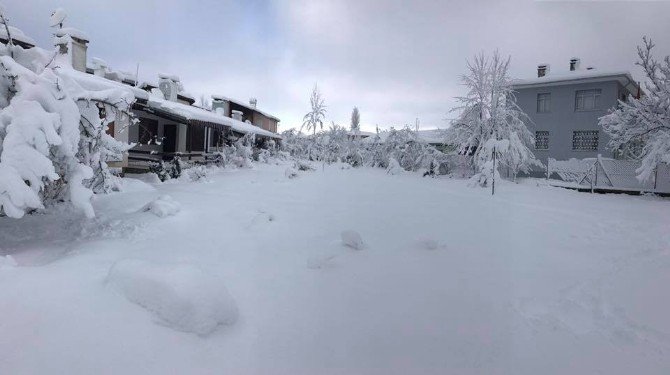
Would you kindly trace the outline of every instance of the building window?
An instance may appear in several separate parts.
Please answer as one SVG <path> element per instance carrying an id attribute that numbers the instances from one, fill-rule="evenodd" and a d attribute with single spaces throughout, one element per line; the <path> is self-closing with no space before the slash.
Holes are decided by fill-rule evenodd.
<path id="1" fill-rule="evenodd" d="M 586 111 L 599 109 L 600 105 L 601 89 L 594 89 L 592 90 L 579 90 L 576 92 L 575 107 L 575 111 Z"/>
<path id="2" fill-rule="evenodd" d="M 573 131 L 573 142 L 572 149 L 576 151 L 598 151 L 599 135 L 597 130 L 595 131 Z"/>
<path id="3" fill-rule="evenodd" d="M 144 118 L 140 118 L 139 127 L 139 132 L 138 143 L 142 144 L 146 144 L 155 143 L 157 139 L 158 131 L 158 121 L 150 119 Z"/>
<path id="4" fill-rule="evenodd" d="M 549 93 L 540 93 L 538 94 L 537 95 L 537 112 L 540 113 L 546 113 L 550 112 L 551 100 L 551 94 Z"/>
<path id="5" fill-rule="evenodd" d="M 538 150 L 548 150 L 549 148 L 549 131 L 536 131 L 535 134 L 535 149 Z"/>

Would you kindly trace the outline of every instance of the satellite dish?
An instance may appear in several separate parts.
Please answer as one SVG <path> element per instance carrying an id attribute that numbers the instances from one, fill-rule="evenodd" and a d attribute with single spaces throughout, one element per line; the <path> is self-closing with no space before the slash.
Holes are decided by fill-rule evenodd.
<path id="1" fill-rule="evenodd" d="M 67 14 L 63 8 L 57 8 L 57 9 L 53 11 L 50 17 L 50 25 L 51 27 L 62 26 L 62 24 L 66 18 Z"/>

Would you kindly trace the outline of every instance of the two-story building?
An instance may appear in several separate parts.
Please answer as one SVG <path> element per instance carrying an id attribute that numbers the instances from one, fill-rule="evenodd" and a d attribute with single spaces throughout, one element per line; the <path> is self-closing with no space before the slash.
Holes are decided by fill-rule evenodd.
<path id="1" fill-rule="evenodd" d="M 514 80 L 513 85 L 517 104 L 528 116 L 530 120 L 527 125 L 535 137 L 535 154 L 538 159 L 546 164 L 548 158 L 559 160 L 591 158 L 600 155 L 604 157 L 615 157 L 614 152 L 608 148 L 609 138 L 599 125 L 599 118 L 618 104 L 618 100 L 625 100 L 631 95 L 637 97 L 642 94 L 639 85 L 634 80 L 629 72 L 604 72 L 592 68 L 580 69 L 579 59 L 572 58 L 564 74 L 550 74 L 548 64 L 538 65 L 537 78 Z"/>

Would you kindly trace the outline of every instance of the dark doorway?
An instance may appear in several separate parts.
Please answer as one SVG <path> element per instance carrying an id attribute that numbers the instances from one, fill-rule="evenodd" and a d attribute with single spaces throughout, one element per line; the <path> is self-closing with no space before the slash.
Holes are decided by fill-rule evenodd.
<path id="1" fill-rule="evenodd" d="M 176 125 L 172 124 L 168 124 L 164 126 L 163 151 L 165 153 L 172 153 L 176 152 L 177 127 Z"/>

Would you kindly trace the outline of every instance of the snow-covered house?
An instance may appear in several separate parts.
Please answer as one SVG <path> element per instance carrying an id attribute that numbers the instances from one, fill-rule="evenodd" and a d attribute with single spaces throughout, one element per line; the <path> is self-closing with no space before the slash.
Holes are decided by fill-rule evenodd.
<path id="1" fill-rule="evenodd" d="M 643 94 L 638 83 L 634 80 L 629 72 L 614 72 L 602 71 L 589 67 L 581 70 L 579 58 L 572 58 L 564 73 L 553 74 L 547 64 L 538 65 L 537 77 L 526 79 L 516 79 L 513 84 L 517 103 L 529 117 L 528 126 L 535 136 L 535 156 L 546 165 L 548 157 L 559 160 L 591 158 L 600 154 L 604 157 L 615 157 L 614 152 L 607 147 L 609 139 L 598 123 L 598 119 L 618 104 L 618 100 L 626 100 L 630 95 L 637 96 Z"/>
<path id="2" fill-rule="evenodd" d="M 135 100 L 132 106 L 132 111 L 138 121 L 134 123 L 111 123 L 108 128 L 108 133 L 118 140 L 135 144 L 122 159 L 111 162 L 109 166 L 136 171 L 146 170 L 152 162 L 172 159 L 176 156 L 189 160 L 204 161 L 227 144 L 249 133 L 256 135 L 257 144 L 271 139 L 280 140 L 281 136 L 276 133 L 278 119 L 252 107 L 247 107 L 240 118 L 235 114 L 243 105 L 230 100 L 226 102 L 229 113 L 223 113 L 219 110 L 213 111 L 194 106 L 195 99 L 185 92 L 178 76 L 159 74 L 158 84 L 143 83 L 138 85 L 135 75 L 111 69 L 105 61 L 97 58 L 92 58 L 89 65 L 87 55 L 89 39 L 84 33 L 73 28 L 60 28 L 56 36 L 70 36 L 72 50 L 70 54 L 74 70 L 68 73 L 83 87 L 106 87 L 123 88 L 132 92 Z"/>

